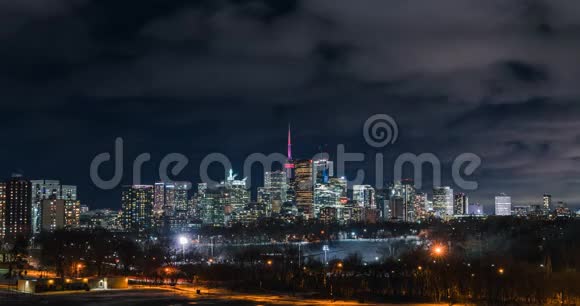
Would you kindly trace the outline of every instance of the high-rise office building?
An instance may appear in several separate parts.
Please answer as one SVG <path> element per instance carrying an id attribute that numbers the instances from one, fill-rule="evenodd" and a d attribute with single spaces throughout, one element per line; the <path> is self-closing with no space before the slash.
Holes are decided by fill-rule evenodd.
<path id="1" fill-rule="evenodd" d="M 445 186 L 443 187 L 437 187 L 433 188 L 433 210 L 435 214 L 441 217 L 445 216 L 449 216 L 453 215 L 453 190 L 449 187 Z"/>
<path id="2" fill-rule="evenodd" d="M 269 189 L 269 193 L 273 196 L 271 196 L 272 201 L 279 201 L 283 203 L 287 201 L 288 181 L 287 177 L 285 172 L 281 171 L 272 171 L 268 172 L 265 172 L 264 177 L 264 187 Z"/>
<path id="3" fill-rule="evenodd" d="M 543 207 L 544 211 L 549 212 L 552 206 L 552 196 L 549 194 L 544 194 L 543 197 Z"/>
<path id="4" fill-rule="evenodd" d="M 294 178 L 293 187 L 296 205 L 299 213 L 301 213 L 305 219 L 314 218 L 313 203 L 313 183 L 312 160 L 299 160 L 294 163 Z"/>
<path id="5" fill-rule="evenodd" d="M 501 194 L 495 197 L 495 215 L 502 216 L 507 216 L 511 215 L 511 197 L 506 195 L 507 194 Z"/>
<path id="6" fill-rule="evenodd" d="M 268 212 L 273 212 L 274 208 L 273 208 L 271 188 L 265 187 L 258 187 L 257 190 L 257 203 L 264 204 Z M 277 207 L 278 213 L 280 207 Z"/>
<path id="7" fill-rule="evenodd" d="M 212 189 L 208 189 L 201 193 L 198 188 L 198 198 L 197 200 L 199 209 L 199 213 L 202 220 L 203 224 L 210 225 L 218 227 L 224 226 L 226 221 L 225 216 L 225 209 L 223 201 L 219 200 L 222 198 L 222 193 L 216 190 Z"/>
<path id="8" fill-rule="evenodd" d="M 388 198 L 388 212 L 384 212 L 385 216 L 386 214 L 390 220 L 395 221 L 403 221 L 405 220 L 405 216 L 404 199 L 399 196 L 395 195 Z"/>
<path id="9" fill-rule="evenodd" d="M 41 204 L 42 200 L 47 199 L 61 199 L 61 188 L 60 181 L 56 180 L 31 180 L 32 187 L 32 199 L 31 216 L 32 230 L 35 235 L 40 232 L 42 228 L 42 208 Z"/>
<path id="10" fill-rule="evenodd" d="M 0 240 L 3 240 L 5 235 L 6 227 L 6 197 L 6 185 L 4 182 L 0 182 Z"/>
<path id="11" fill-rule="evenodd" d="M 74 228 L 80 226 L 80 222 L 81 204 L 78 200 L 77 191 L 77 186 L 73 185 L 62 185 L 61 190 L 60 199 L 64 200 L 65 213 L 64 222 L 64 226 L 67 228 Z"/>
<path id="12" fill-rule="evenodd" d="M 71 185 L 62 185 L 61 188 L 60 199 L 69 200 L 78 200 L 77 195 L 77 186 Z"/>
<path id="13" fill-rule="evenodd" d="M 137 231 L 146 231 L 151 229 L 153 215 L 154 193 L 154 186 L 150 185 L 132 185 L 130 186 L 123 186 L 122 195 L 122 222 L 123 226 L 126 230 Z"/>
<path id="14" fill-rule="evenodd" d="M 236 179 L 237 175 L 233 173 L 233 169 L 230 169 L 225 181 L 223 181 L 217 186 L 217 190 L 221 193 L 220 200 L 223 204 L 226 210 L 231 211 L 238 211 L 243 210 L 246 204 L 250 203 L 250 191 L 247 187 L 247 179 L 245 178 L 240 180 Z"/>
<path id="15" fill-rule="evenodd" d="M 454 195 L 454 203 L 453 214 L 456 215 L 466 215 L 469 213 L 468 210 L 469 201 L 468 200 L 468 196 L 464 193 L 458 193 Z"/>
<path id="16" fill-rule="evenodd" d="M 375 203 L 375 190 L 372 186 L 368 185 L 353 185 L 353 201 L 358 204 L 359 207 L 369 208 L 372 209 L 376 209 L 377 207 Z"/>
<path id="17" fill-rule="evenodd" d="M 32 188 L 32 209 L 31 216 L 33 233 L 38 234 L 42 229 L 42 218 L 43 214 L 42 209 L 42 200 L 49 199 L 62 199 L 67 201 L 65 207 L 69 207 L 69 213 L 73 215 L 75 214 L 74 209 L 78 203 L 77 190 L 77 186 L 73 185 L 61 185 L 60 181 L 56 180 L 31 180 Z M 72 219 L 68 219 L 73 223 L 70 224 L 76 224 L 77 222 Z"/>
<path id="18" fill-rule="evenodd" d="M 154 186 L 154 209 L 153 207 L 155 214 L 161 215 L 163 211 L 163 209 L 165 205 L 165 183 L 163 182 L 156 182 Z"/>
<path id="19" fill-rule="evenodd" d="M 80 201 L 76 200 L 68 199 L 64 199 L 65 205 L 65 215 L 64 219 L 65 223 L 64 226 L 67 228 L 76 228 L 80 226 L 81 205 Z"/>
<path id="20" fill-rule="evenodd" d="M 19 235 L 30 236 L 32 232 L 31 212 L 32 208 L 32 186 L 31 182 L 25 179 L 20 175 L 14 175 L 11 179 L 6 182 L 6 199 L 5 220 L 6 231 L 5 238 L 9 239 L 13 239 Z"/>
<path id="21" fill-rule="evenodd" d="M 189 196 L 189 191 L 192 186 L 190 182 L 177 182 L 157 182 L 154 186 L 154 194 L 153 215 L 154 227 L 168 229 L 172 231 L 184 231 L 188 225 L 189 218 L 192 207 Z"/>
<path id="22" fill-rule="evenodd" d="M 427 195 L 426 193 L 418 192 L 417 194 L 416 192 L 413 202 L 413 206 L 415 211 L 416 217 L 415 221 L 416 220 L 424 219 L 428 217 L 430 210 L 428 206 L 428 200 Z"/>
<path id="23" fill-rule="evenodd" d="M 334 176 L 333 167 L 333 162 L 326 159 L 319 159 L 313 161 L 312 165 L 313 177 L 315 184 L 325 184 L 329 182 L 330 178 Z"/>
<path id="24" fill-rule="evenodd" d="M 395 219 L 402 221 L 411 222 L 416 220 L 418 213 L 415 209 L 414 203 L 416 191 L 414 185 L 413 179 L 405 179 L 401 182 L 395 181 L 388 189 L 390 208 L 392 209 L 392 213 L 391 219 Z"/>
<path id="25" fill-rule="evenodd" d="M 43 232 L 53 232 L 56 230 L 61 229 L 65 227 L 65 200 L 52 198 L 50 199 L 45 199 L 41 200 L 41 210 L 42 214 L 41 221 L 41 228 Z"/>
<path id="26" fill-rule="evenodd" d="M 186 211 L 189 209 L 188 204 L 189 194 L 189 190 L 191 190 L 191 183 L 187 182 L 175 182 L 166 186 L 169 189 L 174 188 L 174 196 L 172 205 L 176 211 Z"/>
<path id="27" fill-rule="evenodd" d="M 335 185 L 319 183 L 314 186 L 314 198 L 313 202 L 314 216 L 319 217 L 322 210 L 327 207 L 332 207 L 337 209 L 340 205 L 341 195 L 342 193 L 341 188 Z"/>
<path id="28" fill-rule="evenodd" d="M 192 188 L 191 183 L 187 182 L 175 182 L 166 185 L 166 190 L 171 190 L 173 187 L 173 203 L 169 204 L 173 207 L 173 214 L 170 218 L 170 226 L 169 226 L 172 231 L 182 232 L 188 230 L 189 218 L 190 207 L 189 196 L 189 190 Z"/>
<path id="29" fill-rule="evenodd" d="M 414 208 L 413 202 L 415 197 L 416 191 L 414 185 L 414 181 L 411 179 L 404 179 L 401 184 L 402 186 L 402 196 L 404 203 L 403 208 L 404 206 L 404 222 L 412 222 L 416 220 L 417 213 Z"/>
<path id="30" fill-rule="evenodd" d="M 331 177 L 329 181 L 329 184 L 336 190 L 340 192 L 340 197 L 342 198 L 346 198 L 347 196 L 347 181 L 345 177 Z"/>
<path id="31" fill-rule="evenodd" d="M 264 187 L 273 188 L 287 188 L 287 181 L 288 181 L 285 175 L 285 172 L 279 170 L 277 171 L 266 171 L 264 174 Z"/>
<path id="32" fill-rule="evenodd" d="M 223 226 L 225 222 L 225 209 L 223 205 L 219 200 L 222 194 L 215 189 L 209 189 L 207 183 L 198 183 L 198 190 L 196 198 L 197 208 L 198 214 L 204 224 L 208 225 L 217 226 Z"/>

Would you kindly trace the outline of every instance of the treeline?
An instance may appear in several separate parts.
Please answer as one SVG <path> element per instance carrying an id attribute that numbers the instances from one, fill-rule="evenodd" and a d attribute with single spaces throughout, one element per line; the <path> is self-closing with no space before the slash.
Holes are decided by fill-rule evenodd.
<path id="1" fill-rule="evenodd" d="M 118 275 L 134 275 L 153 282 L 182 281 L 218 284 L 240 290 L 267 290 L 316 295 L 328 298 L 391 301 L 446 301 L 486 303 L 492 305 L 515 303 L 521 304 L 578 303 L 580 298 L 580 221 L 571 219 L 546 221 L 515 218 L 489 218 L 484 220 L 476 219 L 458 220 L 446 223 L 435 221 L 416 228 L 412 225 L 357 225 L 347 230 L 358 231 L 371 237 L 380 233 L 416 232 L 425 239 L 423 244 L 405 248 L 399 257 L 393 258 L 389 252 L 370 262 L 364 262 L 360 254 L 351 254 L 343 260 L 331 260 L 327 266 L 312 257 L 300 257 L 295 245 L 274 245 L 258 247 L 230 248 L 226 246 L 216 247 L 213 259 L 206 249 L 201 254 L 193 244 L 183 249 L 177 245 L 175 237 L 148 239 L 138 236 L 101 231 L 59 231 L 39 237 L 38 242 L 41 246 L 40 261 L 42 268 L 56 271 L 59 276 Z M 345 230 L 345 228 L 320 224 L 297 232 L 297 236 L 307 236 L 318 232 L 321 236 Z M 292 232 L 284 229 L 270 228 L 269 232 L 288 234 Z M 215 235 L 234 235 L 226 229 L 217 229 Z M 239 235 L 251 235 L 249 231 Z"/>

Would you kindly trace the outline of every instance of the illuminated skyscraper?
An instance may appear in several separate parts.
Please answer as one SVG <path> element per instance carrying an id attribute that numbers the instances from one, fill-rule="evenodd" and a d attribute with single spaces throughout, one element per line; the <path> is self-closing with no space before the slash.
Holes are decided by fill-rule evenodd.
<path id="1" fill-rule="evenodd" d="M 445 216 L 449 216 L 453 215 L 453 190 L 449 187 L 445 186 L 443 187 L 437 187 L 433 188 L 433 210 L 436 215 L 441 217 Z"/>
<path id="2" fill-rule="evenodd" d="M 223 201 L 220 200 L 222 196 L 221 192 L 214 189 L 206 189 L 204 190 L 198 189 L 198 204 L 199 214 L 202 220 L 203 224 L 213 226 L 220 227 L 225 225 L 225 209 Z M 198 184 L 198 188 L 200 187 Z"/>
<path id="3" fill-rule="evenodd" d="M 65 207 L 68 207 L 68 211 L 71 216 L 77 215 L 74 210 L 76 206 L 80 204 L 77 197 L 77 186 L 73 185 L 61 185 L 60 181 L 56 180 L 31 180 L 32 188 L 32 209 L 31 216 L 33 233 L 38 234 L 42 229 L 42 218 L 43 214 L 42 209 L 42 200 L 49 199 L 60 199 L 65 200 Z M 73 219 L 69 219 L 72 228 L 77 222 Z"/>
<path id="4" fill-rule="evenodd" d="M 32 233 L 31 211 L 32 209 L 32 186 L 31 182 L 25 179 L 20 175 L 14 175 L 10 180 L 6 182 L 6 210 L 5 208 L 6 231 L 5 238 L 10 239 L 14 239 L 17 235 L 30 236 Z"/>
<path id="5" fill-rule="evenodd" d="M 377 208 L 375 201 L 375 190 L 372 186 L 368 185 L 353 185 L 353 201 L 358 204 L 359 207 L 369 208 L 373 209 Z"/>
<path id="6" fill-rule="evenodd" d="M 78 200 L 77 195 L 77 186 L 71 185 L 63 185 L 61 186 L 60 199 L 69 200 Z"/>
<path id="7" fill-rule="evenodd" d="M 507 216 L 511 215 L 511 197 L 503 193 L 498 196 L 495 197 L 495 214 L 499 216 Z"/>
<path id="8" fill-rule="evenodd" d="M 328 183 L 330 178 L 334 176 L 333 169 L 333 162 L 326 159 L 320 159 L 313 161 L 312 166 L 313 175 L 315 182 L 315 184 Z"/>
<path id="9" fill-rule="evenodd" d="M 250 203 L 250 191 L 247 187 L 247 179 L 245 178 L 240 180 L 236 179 L 237 175 L 238 174 L 234 174 L 232 169 L 230 169 L 227 176 L 225 181 L 223 181 L 217 186 L 217 190 L 221 193 L 220 200 L 223 204 L 226 210 L 233 212 L 243 210 L 246 204 Z"/>
<path id="10" fill-rule="evenodd" d="M 165 183 L 161 182 L 157 182 L 154 186 L 154 211 L 156 215 L 161 215 L 163 211 L 163 207 L 165 206 Z"/>
<path id="11" fill-rule="evenodd" d="M 50 199 L 43 199 L 41 202 L 41 212 L 42 210 L 41 227 L 43 232 L 54 232 L 55 230 L 64 228 L 65 224 L 65 200 L 52 198 Z"/>
<path id="12" fill-rule="evenodd" d="M 428 194 L 419 192 L 414 195 L 416 196 L 415 197 L 413 203 L 414 210 L 416 213 L 416 220 L 424 219 L 428 216 L 430 211 L 430 207 L 428 207 L 428 200 L 427 195 Z"/>
<path id="13" fill-rule="evenodd" d="M 278 200 L 282 203 L 286 202 L 287 200 L 288 180 L 285 172 L 281 171 L 273 171 L 269 172 L 265 172 L 264 179 L 264 187 L 269 188 L 272 195 L 272 200 Z"/>
<path id="14" fill-rule="evenodd" d="M 80 222 L 81 206 L 80 202 L 78 201 L 79 200 L 65 199 L 65 211 L 64 224 L 66 228 L 75 228 L 80 226 Z"/>
<path id="15" fill-rule="evenodd" d="M 190 210 L 189 191 L 192 186 L 190 182 L 177 182 L 157 182 L 154 186 L 154 203 L 153 207 L 154 223 L 155 227 L 169 229 L 173 231 L 183 231 L 187 226 Z"/>
<path id="16" fill-rule="evenodd" d="M 402 193 L 404 212 L 404 222 L 412 222 L 416 220 L 416 212 L 414 208 L 413 202 L 415 197 L 416 191 L 414 185 L 414 181 L 411 179 L 404 179 L 402 182 Z"/>
<path id="17" fill-rule="evenodd" d="M 549 194 L 544 194 L 543 197 L 543 207 L 544 211 L 549 212 L 552 206 L 552 196 Z"/>
<path id="18" fill-rule="evenodd" d="M 65 213 L 64 220 L 64 226 L 67 228 L 74 228 L 80 225 L 80 209 L 81 204 L 78 200 L 77 193 L 77 186 L 71 185 L 62 185 L 61 190 L 60 199 L 64 200 Z"/>
<path id="19" fill-rule="evenodd" d="M 456 215 L 466 215 L 470 212 L 468 212 L 468 207 L 469 203 L 468 196 L 464 193 L 458 193 L 454 195 L 454 209 L 453 214 Z"/>
<path id="20" fill-rule="evenodd" d="M 347 196 L 347 181 L 345 177 L 336 177 L 338 178 L 331 177 L 329 181 L 329 184 L 336 190 L 340 192 L 340 197 L 342 198 L 346 198 Z"/>
<path id="21" fill-rule="evenodd" d="M 411 179 L 404 179 L 402 182 L 396 181 L 388 188 L 390 208 L 392 214 L 391 218 L 400 221 L 411 222 L 416 220 L 418 212 L 415 209 L 414 201 L 416 192 L 413 180 Z"/>
<path id="22" fill-rule="evenodd" d="M 124 229 L 132 231 L 146 231 L 151 229 L 153 215 L 154 193 L 154 186 L 150 185 L 134 185 L 130 186 L 123 186 L 122 195 L 122 222 Z"/>
<path id="23" fill-rule="evenodd" d="M 302 214 L 306 219 L 313 218 L 313 186 L 312 160 L 299 160 L 295 162 L 295 169 L 293 187 L 295 195 L 295 199 L 298 212 Z"/>
<path id="24" fill-rule="evenodd" d="M 314 201 L 313 199 L 314 216 L 319 217 L 321 212 L 324 208 L 331 207 L 336 210 L 339 209 L 342 192 L 342 188 L 336 185 L 317 183 L 314 188 Z"/>
<path id="25" fill-rule="evenodd" d="M 169 190 L 172 186 L 174 189 L 174 197 L 172 205 L 176 211 L 186 211 L 189 209 L 188 204 L 189 194 L 189 190 L 192 188 L 191 183 L 187 182 L 175 182 L 172 184 L 168 184 L 167 187 Z"/>
<path id="26" fill-rule="evenodd" d="M 287 201 L 288 186 L 287 181 L 287 173 L 284 171 L 273 171 L 269 172 L 264 172 L 264 187 L 258 187 L 258 203 L 261 203 L 265 205 L 266 209 L 269 214 L 274 213 L 278 214 L 280 211 L 283 203 Z"/>
<path id="27" fill-rule="evenodd" d="M 42 200 L 47 199 L 61 199 L 61 188 L 60 181 L 56 180 L 31 180 L 32 188 L 32 201 L 31 216 L 32 230 L 35 235 L 41 231 L 42 223 L 42 208 L 41 204 Z"/>

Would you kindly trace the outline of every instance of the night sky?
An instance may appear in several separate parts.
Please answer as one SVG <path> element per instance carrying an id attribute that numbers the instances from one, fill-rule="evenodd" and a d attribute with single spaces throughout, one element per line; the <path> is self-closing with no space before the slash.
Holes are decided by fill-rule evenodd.
<path id="1" fill-rule="evenodd" d="M 470 178 L 479 181 L 479 191 L 469 191 L 471 202 L 481 202 L 491 209 L 494 195 L 502 191 L 511 195 L 515 204 L 540 203 L 543 192 L 574 205 L 580 203 L 580 62 L 580 4 L 576 1 L 466 1 L 343 1 L 332 0 L 300 1 L 38 0 L 1 0 L 0 5 L 0 177 L 7 178 L 16 171 L 31 179 L 60 179 L 63 184 L 78 184 L 81 201 L 93 208 L 120 207 L 120 189 L 101 191 L 90 182 L 89 163 L 99 153 L 112 152 L 116 136 L 125 140 L 125 184 L 131 180 L 132 160 L 140 153 L 150 152 L 153 160 L 145 166 L 144 183 L 155 182 L 158 162 L 168 153 L 183 153 L 191 162 L 177 179 L 199 182 L 199 162 L 207 153 L 222 152 L 230 158 L 236 172 L 241 172 L 243 159 L 251 153 L 286 153 L 286 128 L 292 123 L 294 156 L 307 158 L 324 149 L 334 156 L 337 144 L 345 144 L 348 152 L 384 153 L 389 166 L 398 154 L 432 152 L 444 161 L 444 182 L 449 184 L 450 161 L 463 151 L 479 154 L 483 166 Z M 380 112 L 396 118 L 400 133 L 397 143 L 378 150 L 366 144 L 361 132 L 366 119 Z M 374 169 L 373 161 L 350 165 L 348 175 L 358 168 Z M 213 167 L 214 179 L 219 179 L 224 170 Z M 111 174 L 113 167 L 109 163 L 101 176 Z M 393 179 L 388 169 L 385 180 Z"/>

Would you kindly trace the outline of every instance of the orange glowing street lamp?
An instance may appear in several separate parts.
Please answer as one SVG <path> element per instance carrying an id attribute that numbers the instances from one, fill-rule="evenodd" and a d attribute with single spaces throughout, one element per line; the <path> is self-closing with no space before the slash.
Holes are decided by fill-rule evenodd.
<path id="1" fill-rule="evenodd" d="M 80 277 L 80 271 L 83 267 L 84 266 L 80 263 L 79 262 L 76 266 L 77 277 Z"/>
<path id="2" fill-rule="evenodd" d="M 444 255 L 445 253 L 445 249 L 444 247 L 440 245 L 437 245 L 432 248 L 432 254 L 437 257 L 440 257 Z"/>

